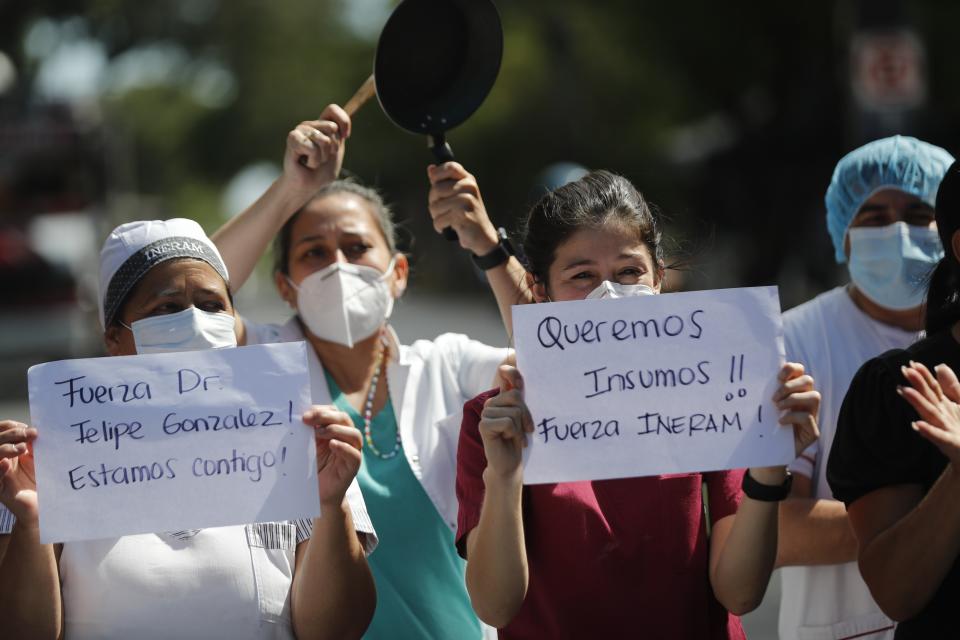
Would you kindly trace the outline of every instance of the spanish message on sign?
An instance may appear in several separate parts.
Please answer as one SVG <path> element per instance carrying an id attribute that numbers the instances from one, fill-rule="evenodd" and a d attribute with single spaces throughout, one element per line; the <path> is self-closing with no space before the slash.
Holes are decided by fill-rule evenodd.
<path id="1" fill-rule="evenodd" d="M 125 535 L 314 517 L 320 514 L 314 431 L 302 423 L 302 414 L 310 405 L 309 379 L 304 342 L 179 353 L 81 359 L 47 363 L 31 367 L 28 374 L 32 425 L 40 431 L 35 445 L 41 536 L 44 543 L 115 537 Z"/>
<path id="2" fill-rule="evenodd" d="M 778 425 L 779 414 L 772 400 L 784 354 L 778 291 L 776 286 L 513 306 L 514 337 L 519 369 L 524 377 L 525 398 L 536 426 L 525 452 L 524 480 L 528 484 L 633 477 L 783 464 L 795 458 L 792 429 Z"/>

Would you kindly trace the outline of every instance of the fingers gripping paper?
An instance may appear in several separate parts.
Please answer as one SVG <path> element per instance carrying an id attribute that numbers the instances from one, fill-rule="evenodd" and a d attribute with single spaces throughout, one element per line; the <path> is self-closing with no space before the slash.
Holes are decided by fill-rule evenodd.
<path id="1" fill-rule="evenodd" d="M 517 306 L 513 307 L 514 335 L 518 366 L 524 377 L 524 394 L 536 427 L 525 453 L 524 479 L 529 484 L 630 477 L 715 470 L 787 463 L 795 457 L 792 430 L 778 424 L 779 413 L 771 399 L 779 384 L 775 378 L 785 358 L 777 287 L 749 288 Z"/>
<path id="2" fill-rule="evenodd" d="M 179 353 L 70 360 L 33 366 L 28 373 L 32 424 L 40 431 L 35 446 L 41 537 L 43 542 L 62 542 L 134 534 L 314 517 L 319 514 L 315 443 L 312 430 L 301 422 L 302 414 L 310 405 L 309 380 L 304 342 Z"/>

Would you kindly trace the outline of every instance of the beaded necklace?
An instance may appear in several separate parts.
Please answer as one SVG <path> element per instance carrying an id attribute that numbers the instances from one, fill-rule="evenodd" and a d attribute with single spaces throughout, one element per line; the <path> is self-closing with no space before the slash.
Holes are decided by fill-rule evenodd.
<path id="1" fill-rule="evenodd" d="M 396 456 L 399 452 L 402 446 L 401 438 L 398 424 L 397 428 L 396 437 L 393 450 L 386 453 L 381 452 L 375 445 L 373 439 L 371 429 L 373 406 L 374 399 L 380 377 L 384 369 L 384 357 L 387 347 L 386 343 L 382 341 L 382 347 L 379 351 L 375 365 L 375 371 L 370 384 L 370 388 L 366 400 L 363 413 L 365 442 L 372 453 L 381 459 L 387 460 Z"/>

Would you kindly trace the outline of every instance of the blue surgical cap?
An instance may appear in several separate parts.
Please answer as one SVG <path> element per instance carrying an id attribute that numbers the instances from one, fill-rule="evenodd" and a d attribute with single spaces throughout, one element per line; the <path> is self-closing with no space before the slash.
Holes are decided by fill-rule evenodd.
<path id="1" fill-rule="evenodd" d="M 954 159 L 946 150 L 914 138 L 899 135 L 873 141 L 851 152 L 842 158 L 836 167 L 825 197 L 827 226 L 835 248 L 835 256 L 838 263 L 846 262 L 844 247 L 845 234 L 853 218 L 864 202 L 877 192 L 884 189 L 897 189 L 915 196 L 933 208 L 939 183 Z"/>

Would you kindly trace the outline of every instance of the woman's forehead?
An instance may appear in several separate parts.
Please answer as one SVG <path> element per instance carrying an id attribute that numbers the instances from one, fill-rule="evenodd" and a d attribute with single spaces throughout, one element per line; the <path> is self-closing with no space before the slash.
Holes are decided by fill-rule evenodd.
<path id="1" fill-rule="evenodd" d="M 607 224 L 599 227 L 592 227 L 580 229 L 571 234 L 565 241 L 558 246 L 556 253 L 557 258 L 578 254 L 591 257 L 596 260 L 606 260 L 622 258 L 633 256 L 645 256 L 650 257 L 650 249 L 643 240 L 640 233 L 623 225 L 613 225 Z"/>
<path id="2" fill-rule="evenodd" d="M 307 237 L 318 235 L 325 236 L 347 234 L 366 235 L 377 232 L 378 228 L 370 207 L 363 199 L 348 193 L 337 193 L 317 199 L 308 204 L 297 218 L 292 229 L 292 238 L 295 243 Z"/>
<path id="3" fill-rule="evenodd" d="M 142 278 L 134 291 L 134 295 L 144 295 L 149 296 L 168 295 L 183 291 L 188 286 L 195 289 L 208 290 L 213 293 L 221 293 L 226 294 L 227 286 L 220 274 L 210 265 L 204 261 L 187 258 L 164 261 L 156 265 Z"/>

